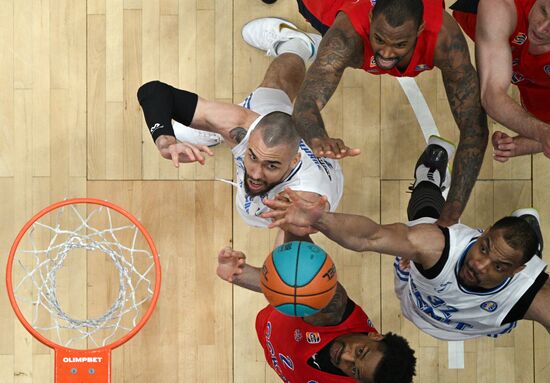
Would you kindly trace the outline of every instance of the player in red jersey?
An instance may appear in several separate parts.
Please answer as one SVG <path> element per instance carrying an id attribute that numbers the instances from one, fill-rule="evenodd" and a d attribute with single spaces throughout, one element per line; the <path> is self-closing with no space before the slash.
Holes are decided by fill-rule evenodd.
<path id="1" fill-rule="evenodd" d="M 479 81 L 471 62 L 466 41 L 457 23 L 443 8 L 442 0 L 298 0 L 300 12 L 314 27 L 324 34 L 317 56 L 308 71 L 304 82 L 295 102 L 293 116 L 299 133 L 318 156 L 337 158 L 358 154 L 358 149 L 351 149 L 341 140 L 328 137 L 320 112 L 334 93 L 346 68 L 361 68 L 371 74 L 389 74 L 393 76 L 415 76 L 423 71 L 438 67 L 441 71 L 450 107 L 460 130 L 460 139 L 452 171 L 453 183 L 439 221 L 440 225 L 449 225 L 457 222 L 466 204 L 479 172 L 488 140 L 487 118 L 480 104 Z M 286 27 L 283 22 L 258 30 L 255 35 L 273 36 L 282 35 Z M 279 41 L 274 41 L 274 52 Z"/>
<path id="2" fill-rule="evenodd" d="M 483 106 L 489 115 L 503 125 L 519 134 L 515 137 L 510 137 L 499 130 L 493 134 L 494 158 L 498 161 L 505 162 L 511 157 L 527 154 L 541 152 L 550 158 L 550 0 L 480 0 L 478 6 L 478 0 L 461 0 L 452 6 L 454 16 L 464 29 L 476 42 L 476 56 L 481 85 L 481 98 Z M 522 105 L 518 105 L 507 93 L 510 82 L 518 86 Z"/>
<path id="3" fill-rule="evenodd" d="M 411 383 L 414 374 L 416 361 L 414 352 L 403 337 L 391 333 L 379 334 L 363 310 L 350 299 L 342 285 L 338 283 L 337 291 L 328 306 L 318 313 L 307 317 L 290 317 L 279 312 L 269 305 L 259 312 L 256 319 L 256 331 L 267 361 L 284 382 L 301 383 L 365 382 L 372 383 Z M 222 279 L 251 290 L 260 292 L 260 269 L 246 264 L 244 253 L 225 248 L 219 252 L 217 273 Z"/>

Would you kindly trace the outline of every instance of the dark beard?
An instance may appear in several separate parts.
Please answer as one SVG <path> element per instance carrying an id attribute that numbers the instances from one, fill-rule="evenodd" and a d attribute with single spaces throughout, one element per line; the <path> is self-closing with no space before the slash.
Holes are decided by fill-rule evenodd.
<path id="1" fill-rule="evenodd" d="M 384 70 L 390 70 L 394 68 L 398 65 L 402 58 L 402 57 L 399 57 L 399 56 L 392 59 L 395 63 L 390 69 L 386 69 L 381 67 L 380 68 Z M 376 59 L 377 58 L 385 59 L 380 55 L 381 54 L 375 53 L 375 61 L 377 66 L 378 66 L 378 62 Z"/>
<path id="2" fill-rule="evenodd" d="M 266 195 L 276 186 L 281 183 L 282 179 L 274 183 L 268 184 L 267 184 L 265 189 L 260 192 L 253 192 L 250 190 L 247 182 L 248 176 L 246 169 L 244 171 L 244 182 L 243 180 L 244 187 L 246 194 L 250 196 L 252 198 L 259 196 Z"/>

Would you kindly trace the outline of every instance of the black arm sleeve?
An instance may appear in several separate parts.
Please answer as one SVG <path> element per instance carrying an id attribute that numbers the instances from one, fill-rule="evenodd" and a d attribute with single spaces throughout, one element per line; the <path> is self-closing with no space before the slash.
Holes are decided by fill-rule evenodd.
<path id="1" fill-rule="evenodd" d="M 166 135 L 175 136 L 171 120 L 175 120 L 185 125 L 189 126 L 193 118 L 198 102 L 198 95 L 193 93 L 178 89 L 159 81 L 151 81 L 141 86 L 138 90 L 137 94 L 138 100 L 142 108 L 147 125 L 154 141 L 161 135 Z"/>

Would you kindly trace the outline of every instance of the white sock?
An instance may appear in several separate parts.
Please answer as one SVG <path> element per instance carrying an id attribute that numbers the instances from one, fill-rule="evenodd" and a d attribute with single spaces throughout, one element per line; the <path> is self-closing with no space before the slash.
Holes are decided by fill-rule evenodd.
<path id="1" fill-rule="evenodd" d="M 291 38 L 290 40 L 280 43 L 276 46 L 275 51 L 278 56 L 284 53 L 292 53 L 297 55 L 303 59 L 305 65 L 310 58 L 312 54 L 311 44 L 306 42 L 299 38 Z"/>

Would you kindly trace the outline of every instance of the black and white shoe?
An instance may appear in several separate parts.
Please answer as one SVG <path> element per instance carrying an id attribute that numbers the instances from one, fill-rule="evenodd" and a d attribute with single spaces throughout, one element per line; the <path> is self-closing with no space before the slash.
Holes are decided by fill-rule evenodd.
<path id="1" fill-rule="evenodd" d="M 443 192 L 446 198 L 451 181 L 451 175 L 448 166 L 450 160 L 454 154 L 456 145 L 438 136 L 433 135 L 429 138 L 427 147 L 423 152 L 418 160 L 415 168 L 414 183 L 410 189 L 413 190 L 420 182 L 427 181 L 434 183 Z"/>
<path id="2" fill-rule="evenodd" d="M 536 254 L 539 258 L 542 258 L 543 244 L 543 239 L 540 224 L 540 218 L 539 214 L 537 210 L 533 208 L 522 208 L 524 209 L 519 209 L 513 212 L 510 216 L 519 217 L 525 220 L 532 228 L 534 230 L 538 240 L 539 244 Z"/>

